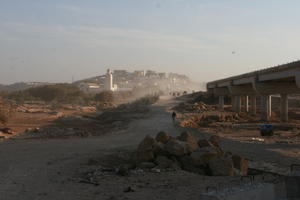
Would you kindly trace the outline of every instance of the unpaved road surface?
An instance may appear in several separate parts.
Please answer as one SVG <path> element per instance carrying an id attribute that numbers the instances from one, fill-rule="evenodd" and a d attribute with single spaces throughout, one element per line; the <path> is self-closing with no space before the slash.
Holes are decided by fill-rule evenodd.
<path id="1" fill-rule="evenodd" d="M 166 112 L 168 108 L 174 106 L 177 102 L 173 100 L 165 98 L 161 98 L 159 102 L 152 106 L 149 115 L 146 119 L 137 120 L 130 124 L 129 128 L 113 134 L 90 138 L 60 139 L 7 140 L 0 143 L 0 200 L 34 200 L 45 199 L 49 200 L 72 199 L 102 199 L 101 194 L 92 194 L 88 192 L 86 187 L 91 187 L 90 185 L 78 184 L 74 183 L 70 178 L 75 169 L 80 167 L 87 159 L 93 156 L 99 156 L 110 149 L 135 145 L 146 135 L 150 134 L 154 135 L 161 130 L 165 130 L 171 135 L 179 134 L 179 130 L 174 126 L 171 120 L 170 113 Z"/>
<path id="2" fill-rule="evenodd" d="M 167 200 L 171 199 L 186 200 L 196 199 L 200 192 L 205 191 L 206 186 L 218 186 L 223 185 L 227 186 L 231 183 L 241 179 L 237 177 L 209 177 L 182 171 L 176 171 L 157 173 L 147 172 L 123 177 L 112 174 L 104 174 L 99 176 L 101 179 L 98 186 L 79 182 L 80 174 L 95 167 L 87 164 L 90 158 L 99 158 L 134 149 L 141 140 L 148 134 L 155 136 L 160 131 L 165 131 L 170 135 L 178 135 L 185 129 L 174 125 L 167 110 L 180 102 L 169 98 L 161 98 L 156 104 L 152 105 L 147 117 L 131 122 L 128 128 L 114 133 L 96 137 L 60 139 L 13 139 L 0 142 L 0 200 L 130 200 L 140 199 L 155 200 Z M 222 143 L 223 148 L 242 155 L 254 160 L 274 162 L 287 167 L 292 163 L 300 163 L 298 155 L 300 145 L 258 144 L 243 143 L 224 137 Z M 188 129 L 199 137 L 207 137 L 209 133 Z M 128 186 L 133 187 L 134 192 L 123 192 Z M 292 156 L 288 156 L 290 152 L 294 152 Z"/>

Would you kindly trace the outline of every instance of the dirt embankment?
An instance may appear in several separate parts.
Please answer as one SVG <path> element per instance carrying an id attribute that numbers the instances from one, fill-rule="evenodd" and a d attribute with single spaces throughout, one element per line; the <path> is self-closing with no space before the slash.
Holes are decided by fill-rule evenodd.
<path id="1" fill-rule="evenodd" d="M 96 136 L 120 130 L 125 129 L 132 120 L 134 120 L 146 117 L 149 110 L 149 106 L 158 100 L 158 96 L 147 96 L 134 101 L 131 103 L 127 103 L 116 106 L 108 104 L 102 106 L 100 110 L 94 106 L 83 106 L 61 105 L 57 106 L 42 104 L 25 104 L 16 106 L 16 112 L 2 128 L 8 129 L 11 131 L 0 131 L 0 135 L 1 139 L 13 138 L 52 138 L 81 137 Z"/>

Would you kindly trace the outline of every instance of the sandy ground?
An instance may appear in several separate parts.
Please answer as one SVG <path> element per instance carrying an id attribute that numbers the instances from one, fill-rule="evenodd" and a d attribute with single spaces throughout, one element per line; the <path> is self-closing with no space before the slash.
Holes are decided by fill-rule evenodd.
<path id="1" fill-rule="evenodd" d="M 175 99 L 162 98 L 159 102 L 152 106 L 148 117 L 130 123 L 129 128 L 112 134 L 96 137 L 80 138 L 58 139 L 13 139 L 4 141 L 0 143 L 0 155 L 1 159 L 0 170 L 0 200 L 74 200 L 78 199 L 87 200 L 94 199 L 92 200 L 137 199 L 197 199 L 198 194 L 205 190 L 206 186 L 219 186 L 238 181 L 240 177 L 208 177 L 182 171 L 163 172 L 159 173 L 149 172 L 145 172 L 123 177 L 108 173 L 104 173 L 100 175 L 99 185 L 95 186 L 90 184 L 80 183 L 80 178 L 82 174 L 98 166 L 93 166 L 87 164 L 90 158 L 95 158 L 100 159 L 108 155 L 134 149 L 144 136 L 148 134 L 155 135 L 162 130 L 166 131 L 170 135 L 178 135 L 185 129 L 174 125 L 170 118 L 170 113 L 165 111 L 178 103 Z M 295 149 L 299 150 L 299 144 L 294 145 L 272 144 L 268 145 L 256 143 L 243 143 L 226 137 L 221 144 L 227 150 L 238 153 L 255 160 L 275 162 L 284 167 L 288 167 L 289 164 L 299 162 L 299 157 L 292 156 L 287 153 Z M 190 129 L 197 137 L 207 137 L 210 133 Z M 123 192 L 128 187 L 133 187 L 133 192 Z"/>
<path id="2" fill-rule="evenodd" d="M 170 119 L 169 114 L 164 111 L 166 107 L 174 105 L 176 102 L 163 99 L 151 108 L 150 117 L 146 119 L 139 120 L 131 124 L 129 128 L 111 135 L 107 135 L 99 137 L 76 139 L 53 139 L 49 140 L 45 139 L 39 140 L 7 140 L 0 143 L 0 155 L 1 159 L 0 172 L 0 199 L 10 200 L 11 199 L 92 199 L 102 199 L 102 194 L 93 194 L 89 190 L 90 185 L 81 184 L 71 180 L 78 168 L 90 158 L 94 156 L 99 157 L 102 153 L 110 149 L 135 145 L 147 134 L 155 134 L 161 130 L 165 130 L 171 134 L 178 134 L 179 132 L 173 125 Z"/>

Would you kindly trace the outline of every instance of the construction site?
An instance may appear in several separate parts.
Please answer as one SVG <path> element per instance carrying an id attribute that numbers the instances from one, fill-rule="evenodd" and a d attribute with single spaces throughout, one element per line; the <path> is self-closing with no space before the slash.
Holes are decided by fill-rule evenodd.
<path id="1" fill-rule="evenodd" d="M 148 1 L 132 0 L 98 1 L 63 0 L 37 1 L 0 0 L 0 185 L 0 200 L 300 200 L 300 80 L 299 39 L 300 1 L 258 1 L 156 0 Z"/>
<path id="2" fill-rule="evenodd" d="M 13 112 L 1 126 L 1 178 L 5 179 L 1 184 L 1 197 L 6 200 L 15 199 L 160 199 L 242 199 L 297 199 L 299 195 L 299 177 L 300 113 L 296 85 L 292 87 L 292 82 L 288 82 L 294 90 L 288 95 L 276 95 L 278 87 L 265 95 L 272 94 L 268 100 L 272 113 L 266 118 L 264 98 L 259 96 L 261 93 L 252 93 L 256 98 L 249 102 L 246 97 L 247 91 L 243 88 L 237 101 L 237 93 L 219 93 L 222 88 L 212 89 L 212 85 L 222 87 L 220 81 L 207 83 L 208 92 L 186 92 L 163 90 L 159 93 L 141 97 L 128 96 L 121 101 L 119 96 L 112 102 L 84 105 L 57 104 L 35 101 L 11 104 Z M 256 77 L 266 76 L 271 73 L 279 73 L 300 68 L 300 64 L 296 62 L 258 73 Z M 235 86 L 235 81 L 244 80 L 244 76 L 237 76 L 229 87 L 253 87 L 248 85 Z M 296 80 L 294 73 L 286 73 L 288 77 L 282 80 Z M 9 112 L 4 100 L 0 110 Z M 288 112 L 282 109 L 288 104 Z"/>

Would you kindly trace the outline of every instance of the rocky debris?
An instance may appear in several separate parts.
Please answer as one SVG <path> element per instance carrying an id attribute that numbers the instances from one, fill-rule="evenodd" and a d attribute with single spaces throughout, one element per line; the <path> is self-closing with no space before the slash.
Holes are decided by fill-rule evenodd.
<path id="1" fill-rule="evenodd" d="M 204 175 L 224 176 L 247 175 L 248 169 L 248 160 L 238 155 L 233 155 L 229 152 L 224 152 L 220 146 L 220 137 L 215 135 L 206 140 L 204 139 L 197 140 L 193 135 L 187 132 L 184 132 L 176 138 L 172 138 L 164 132 L 159 132 L 156 137 L 159 141 L 150 136 L 146 136 L 141 142 L 138 147 L 134 158 L 137 168 L 153 171 L 169 169 L 175 170 L 180 169 Z M 166 138 L 171 138 L 166 142 Z"/>
<path id="2" fill-rule="evenodd" d="M 231 157 L 233 162 L 234 168 L 239 170 L 240 171 L 240 175 L 245 176 L 247 175 L 248 169 L 248 160 L 238 155 L 234 155 Z"/>
<path id="3" fill-rule="evenodd" d="M 162 142 L 157 142 L 155 146 L 154 147 L 153 151 L 155 155 L 168 155 L 168 154 L 165 150 L 165 144 L 161 143 Z"/>
<path id="4" fill-rule="evenodd" d="M 205 169 L 201 168 L 202 167 L 197 167 L 194 163 L 194 162 L 191 157 L 191 156 L 186 155 L 186 156 L 181 157 L 180 156 L 179 161 L 181 164 L 182 169 L 188 171 L 195 173 L 202 174 L 200 175 L 205 175 L 206 173 L 205 174 Z"/>
<path id="5" fill-rule="evenodd" d="M 236 122 L 241 120 L 240 116 L 236 113 L 226 112 L 222 113 L 216 112 L 208 112 L 203 114 L 193 115 L 188 119 L 182 121 L 181 124 L 182 127 L 195 127 L 193 128 L 202 127 L 216 126 L 219 124 L 217 123 L 232 122 Z"/>
<path id="6" fill-rule="evenodd" d="M 193 136 L 193 135 L 188 132 L 184 132 L 177 138 L 181 141 L 182 141 L 186 142 L 189 147 L 192 151 L 194 151 L 199 148 L 197 140 L 197 138 Z"/>
<path id="7" fill-rule="evenodd" d="M 184 142 L 174 139 L 170 140 L 165 146 L 165 150 L 171 155 L 176 156 L 182 156 L 187 154 L 190 153 L 190 149 L 187 143 L 188 142 Z"/>
<path id="8" fill-rule="evenodd" d="M 200 139 L 199 141 L 198 139 L 198 145 L 200 148 L 207 147 L 213 147 L 214 145 L 208 140 L 204 139 Z"/>
<path id="9" fill-rule="evenodd" d="M 191 153 L 190 157 L 192 158 L 192 161 L 195 166 L 202 166 L 208 163 L 209 160 L 215 157 L 221 156 L 218 152 L 216 148 L 210 147 L 203 147 Z"/>
<path id="10" fill-rule="evenodd" d="M 14 133 L 12 129 L 8 128 L 0 128 L 0 133 L 9 134 L 13 134 Z"/>
<path id="11" fill-rule="evenodd" d="M 156 139 L 156 141 L 160 142 L 164 144 L 165 144 L 172 138 L 166 134 L 166 133 L 162 131 L 158 133 L 155 139 Z"/>
<path id="12" fill-rule="evenodd" d="M 236 113 L 219 113 L 215 114 L 206 114 L 201 116 L 198 120 L 198 124 L 201 126 L 208 126 L 214 123 L 219 122 L 234 122 L 238 120 L 239 120 L 239 115 Z"/>
<path id="13" fill-rule="evenodd" d="M 39 105 L 23 104 L 24 105 L 19 105 L 16 109 L 17 112 L 30 113 L 52 113 L 53 111 L 49 106 Z"/>
<path id="14" fill-rule="evenodd" d="M 230 176 L 237 175 L 233 172 L 235 172 L 232 159 L 228 157 L 214 157 L 210 159 L 209 158 L 208 164 L 209 162 L 209 167 L 213 176 Z"/>
<path id="15" fill-rule="evenodd" d="M 157 141 L 153 138 L 150 136 L 146 136 L 139 145 L 137 151 L 137 159 L 140 161 L 145 161 L 145 162 L 149 161 L 153 161 L 155 157 L 154 152 L 155 146 L 157 146 Z"/>
<path id="16" fill-rule="evenodd" d="M 169 157 L 162 156 L 158 156 L 155 161 L 155 165 L 156 163 L 159 169 L 179 169 L 181 168 L 180 164 L 177 160 L 173 158 L 173 160 L 168 158 Z"/>
<path id="17" fill-rule="evenodd" d="M 80 109 L 80 111 L 87 113 L 90 112 L 96 112 L 97 110 L 97 108 L 93 106 L 81 106 Z"/>
<path id="18" fill-rule="evenodd" d="M 187 112 L 200 113 L 208 111 L 212 111 L 215 110 L 215 107 L 210 105 L 208 105 L 200 101 L 199 102 L 189 103 L 185 102 L 181 103 L 173 108 L 175 110 L 179 112 L 183 112 L 183 113 Z"/>
<path id="19" fill-rule="evenodd" d="M 219 147 L 219 145 L 221 140 L 219 136 L 215 135 L 214 135 L 209 138 L 209 142 L 211 143 L 215 146 Z"/>

